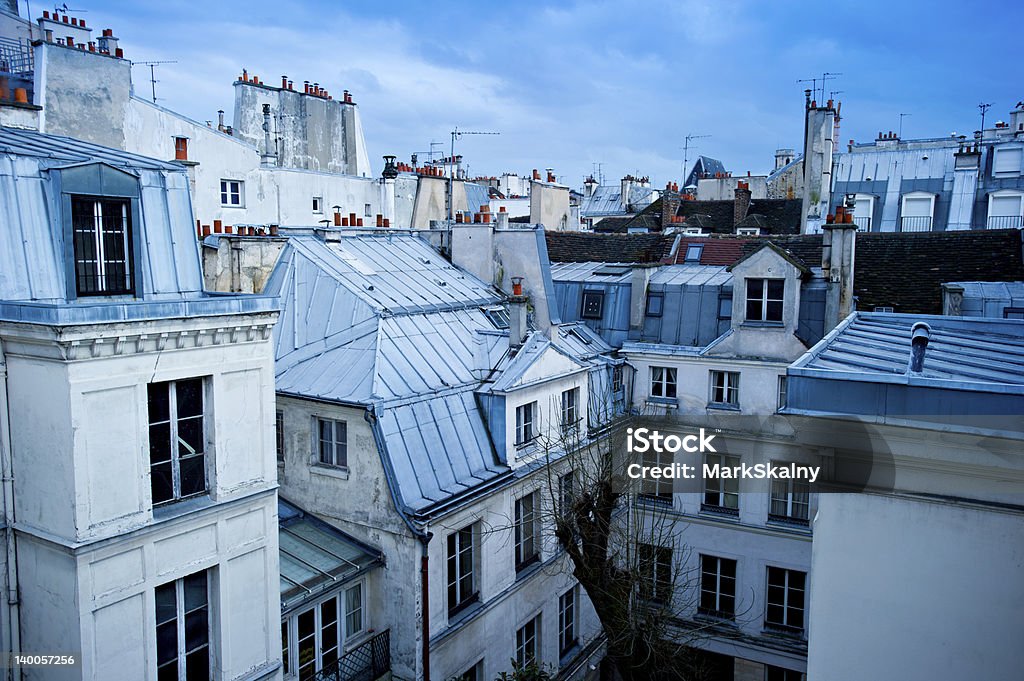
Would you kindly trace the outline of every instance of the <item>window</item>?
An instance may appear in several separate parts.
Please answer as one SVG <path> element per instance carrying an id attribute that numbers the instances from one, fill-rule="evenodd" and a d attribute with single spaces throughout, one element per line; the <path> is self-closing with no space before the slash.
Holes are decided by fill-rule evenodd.
<path id="1" fill-rule="evenodd" d="M 364 216 L 368 217 L 372 216 L 372 212 L 371 204 L 367 203 L 365 204 L 364 205 Z"/>
<path id="2" fill-rule="evenodd" d="M 322 197 L 314 196 L 312 199 L 312 212 L 316 214 L 323 214 L 323 201 Z"/>
<path id="3" fill-rule="evenodd" d="M 719 476 L 706 478 L 702 510 L 724 513 L 731 515 L 738 515 L 738 489 L 739 483 L 737 478 L 724 478 Z M 717 454 L 709 452 L 705 453 L 704 464 L 710 467 L 714 466 L 732 468 L 740 465 L 739 457 Z"/>
<path id="4" fill-rule="evenodd" d="M 318 459 L 321 464 L 330 466 L 347 467 L 347 422 L 330 419 L 317 418 L 318 438 Z"/>
<path id="5" fill-rule="evenodd" d="M 646 304 L 645 314 L 650 317 L 657 318 L 662 316 L 663 312 L 664 294 L 660 293 L 650 292 L 647 297 Z"/>
<path id="6" fill-rule="evenodd" d="M 567 432 L 573 429 L 578 425 L 579 421 L 578 405 L 579 401 L 579 388 L 572 388 L 562 392 L 561 397 L 561 425 L 563 433 Z"/>
<path id="7" fill-rule="evenodd" d="M 732 296 L 724 295 L 719 297 L 718 321 L 727 321 L 731 320 L 732 314 Z"/>
<path id="8" fill-rule="evenodd" d="M 804 681 L 804 675 L 800 672 L 770 665 L 765 665 L 765 681 Z"/>
<path id="9" fill-rule="evenodd" d="M 709 406 L 739 408 L 739 372 L 717 371 L 712 370 L 710 374 L 710 387 Z"/>
<path id="10" fill-rule="evenodd" d="M 535 422 L 536 402 L 532 402 L 516 408 L 516 420 L 515 443 L 517 447 L 522 447 L 532 442 L 536 436 Z"/>
<path id="11" fill-rule="evenodd" d="M 188 160 L 188 138 L 184 137 L 174 137 L 175 160 Z"/>
<path id="12" fill-rule="evenodd" d="M 447 536 L 447 588 L 449 616 L 453 615 L 478 600 L 479 595 L 476 580 L 476 551 L 477 531 L 474 523 Z"/>
<path id="13" fill-rule="evenodd" d="M 577 622 L 577 600 L 578 586 L 574 586 L 562 595 L 559 599 L 559 656 L 563 657 L 578 643 Z"/>
<path id="14" fill-rule="evenodd" d="M 71 207 L 76 286 L 78 296 L 101 295 L 124 295 L 134 293 L 133 256 L 132 252 L 133 242 L 130 201 L 125 199 L 104 199 L 79 196 L 72 196 Z"/>
<path id="15" fill-rule="evenodd" d="M 276 439 L 276 456 L 278 464 L 284 464 L 285 460 L 284 412 L 277 409 L 275 417 Z"/>
<path id="16" fill-rule="evenodd" d="M 672 505 L 673 497 L 674 479 L 668 478 L 656 478 L 645 476 L 641 479 L 640 496 L 645 499 L 668 505 Z M 650 447 L 642 456 L 644 466 L 653 466 L 662 467 L 671 465 L 675 459 L 672 453 L 666 450 L 659 452 Z"/>
<path id="17" fill-rule="evenodd" d="M 1002 148 L 994 150 L 993 167 L 993 176 L 1000 175 L 1019 175 L 1021 171 L 1022 161 L 1022 148 Z"/>
<path id="18" fill-rule="evenodd" d="M 156 505 L 201 494 L 207 491 L 205 456 L 207 442 L 204 424 L 204 381 L 201 377 L 175 381 L 155 383 L 147 385 L 148 397 L 149 446 L 152 503 Z"/>
<path id="19" fill-rule="evenodd" d="M 155 588 L 157 677 L 160 681 L 167 679 L 208 680 L 210 676 L 210 648 L 209 641 L 210 621 L 207 571 L 201 571 Z"/>
<path id="20" fill-rule="evenodd" d="M 312 681 L 318 672 L 334 668 L 338 663 L 341 638 L 338 617 L 338 598 L 335 596 L 293 617 L 293 621 L 296 634 L 294 646 L 296 657 L 294 666 L 301 681 Z"/>
<path id="21" fill-rule="evenodd" d="M 604 291 L 584 291 L 582 299 L 582 310 L 581 315 L 583 319 L 594 319 L 598 320 L 602 319 L 603 311 Z"/>
<path id="22" fill-rule="evenodd" d="M 685 256 L 685 263 L 699 263 L 700 261 L 703 249 L 703 244 L 692 244 L 687 245 Z"/>
<path id="23" fill-rule="evenodd" d="M 786 408 L 788 395 L 788 378 L 785 374 L 778 377 L 777 402 L 777 411 L 781 411 Z"/>
<path id="24" fill-rule="evenodd" d="M 558 494 L 559 512 L 563 514 L 568 512 L 575 497 L 575 480 L 574 471 L 570 470 L 558 478 Z"/>
<path id="25" fill-rule="evenodd" d="M 901 231 L 907 232 L 922 231 L 930 231 L 932 227 L 932 219 L 935 195 L 924 192 L 913 192 L 903 196 L 901 210 Z"/>
<path id="26" fill-rule="evenodd" d="M 515 525 L 514 529 L 515 541 L 515 567 L 517 572 L 540 560 L 538 534 L 539 524 L 537 516 L 539 500 L 537 491 L 515 500 Z"/>
<path id="27" fill-rule="evenodd" d="M 461 674 L 455 677 L 453 681 L 485 681 L 483 673 L 483 668 L 484 660 L 481 659 L 471 667 Z"/>
<path id="28" fill-rule="evenodd" d="M 791 570 L 775 567 L 767 567 L 767 583 L 766 626 L 778 627 L 791 630 L 803 631 L 804 626 L 804 608 L 806 573 L 799 571 Z"/>
<path id="29" fill-rule="evenodd" d="M 712 616 L 731 619 L 735 616 L 736 574 L 737 560 L 716 557 L 702 554 L 700 558 L 701 566 L 701 590 L 699 608 L 699 612 Z"/>
<path id="30" fill-rule="evenodd" d="M 539 614 L 517 630 L 516 637 L 516 658 L 518 665 L 523 666 L 538 662 L 539 658 L 538 653 L 539 653 L 538 642 L 540 635 L 541 615 Z"/>
<path id="31" fill-rule="evenodd" d="M 221 200 L 221 205 L 229 207 L 241 207 L 244 205 L 243 198 L 243 182 L 234 180 L 221 180 L 220 184 Z"/>
<path id="32" fill-rule="evenodd" d="M 666 603 L 670 600 L 672 584 L 672 548 L 640 543 L 638 547 L 639 596 L 642 600 L 655 602 Z"/>
<path id="33" fill-rule="evenodd" d="M 345 590 L 345 637 L 353 637 L 363 631 L 363 597 L 362 584 L 360 583 Z"/>
<path id="34" fill-rule="evenodd" d="M 781 279 L 772 279 L 750 278 L 746 280 L 746 322 L 781 322 L 783 318 L 783 304 L 785 281 Z"/>
<path id="35" fill-rule="evenodd" d="M 623 365 L 617 365 L 612 368 L 612 392 L 617 393 L 623 390 Z"/>
<path id="36" fill-rule="evenodd" d="M 676 368 L 660 367 L 651 366 L 651 387 L 650 396 L 656 398 L 671 399 L 675 399 L 677 395 L 677 387 L 676 382 L 677 372 Z"/>
<path id="37" fill-rule="evenodd" d="M 1024 319 L 1024 308 L 1018 307 L 1004 307 L 1003 312 L 1003 319 Z"/>
<path id="38" fill-rule="evenodd" d="M 874 312 L 883 313 L 893 313 L 895 309 L 891 306 L 876 306 L 873 310 Z"/>
<path id="39" fill-rule="evenodd" d="M 760 227 L 737 227 L 737 235 L 744 236 L 760 236 Z"/>
<path id="40" fill-rule="evenodd" d="M 874 210 L 874 206 L 875 196 L 867 194 L 856 194 L 855 199 L 853 215 L 853 220 L 857 230 L 866 232 L 871 230 L 871 222 Z"/>
<path id="41" fill-rule="evenodd" d="M 987 229 L 1005 229 L 1020 228 L 1022 224 L 1022 215 L 1024 215 L 1024 194 L 1007 190 L 1002 190 L 989 195 L 988 215 L 986 225 Z"/>
<path id="42" fill-rule="evenodd" d="M 290 628 L 289 624 L 290 620 L 284 620 L 281 624 L 282 658 L 283 671 L 286 676 L 289 672 L 290 668 L 289 652 L 290 648 Z"/>
<path id="43" fill-rule="evenodd" d="M 769 520 L 781 520 L 807 525 L 809 517 L 809 504 L 810 484 L 806 480 L 792 479 L 778 479 L 772 481 Z M 785 463 L 772 462 L 774 465 L 783 466 L 789 465 Z"/>

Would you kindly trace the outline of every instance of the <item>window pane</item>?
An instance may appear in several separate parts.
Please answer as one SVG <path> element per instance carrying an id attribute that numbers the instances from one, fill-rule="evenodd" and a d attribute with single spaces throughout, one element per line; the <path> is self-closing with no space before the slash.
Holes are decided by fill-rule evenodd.
<path id="1" fill-rule="evenodd" d="M 176 399 L 179 419 L 192 416 L 198 416 L 202 414 L 203 405 L 202 392 L 203 382 L 201 378 L 181 380 L 175 382 Z"/>
<path id="2" fill-rule="evenodd" d="M 770 300 L 782 300 L 784 296 L 784 288 L 785 280 L 781 279 L 769 279 L 767 282 L 767 298 Z"/>
<path id="3" fill-rule="evenodd" d="M 208 601 L 207 590 L 207 577 L 205 572 L 198 572 L 183 579 L 184 601 L 184 607 L 186 612 L 206 606 Z"/>
<path id="4" fill-rule="evenodd" d="M 186 681 L 210 681 L 209 656 L 209 648 L 205 647 L 189 654 L 186 658 Z"/>
<path id="5" fill-rule="evenodd" d="M 205 606 L 197 610 L 190 612 L 185 615 L 185 648 L 186 652 L 192 651 L 200 647 L 205 646 L 208 642 L 208 612 Z"/>
<path id="6" fill-rule="evenodd" d="M 156 465 L 151 467 L 151 480 L 152 502 L 156 504 L 173 499 L 173 485 L 171 467 L 171 462 Z"/>
<path id="7" fill-rule="evenodd" d="M 205 447 L 202 416 L 179 420 L 178 423 L 178 454 L 183 457 L 195 454 L 200 454 L 205 451 Z"/>
<path id="8" fill-rule="evenodd" d="M 184 497 L 200 493 L 206 490 L 205 473 L 205 457 L 201 455 L 197 456 L 192 456 L 180 459 L 180 476 L 181 496 Z"/>
<path id="9" fill-rule="evenodd" d="M 150 426 L 149 433 L 150 443 L 150 463 L 154 464 L 171 461 L 171 427 L 169 423 L 164 423 Z"/>
<path id="10" fill-rule="evenodd" d="M 170 417 L 169 402 L 169 391 L 167 383 L 152 383 L 147 386 L 149 423 L 155 423 L 161 421 L 168 421 Z"/>

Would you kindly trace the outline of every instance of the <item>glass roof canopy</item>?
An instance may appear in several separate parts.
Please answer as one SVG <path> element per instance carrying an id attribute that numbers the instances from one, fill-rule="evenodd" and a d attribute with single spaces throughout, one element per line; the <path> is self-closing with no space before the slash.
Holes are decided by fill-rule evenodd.
<path id="1" fill-rule="evenodd" d="M 377 565 L 384 564 L 382 555 L 339 530 L 308 514 L 283 499 L 278 500 L 279 515 L 280 589 L 283 612 L 310 599 L 340 587 Z"/>

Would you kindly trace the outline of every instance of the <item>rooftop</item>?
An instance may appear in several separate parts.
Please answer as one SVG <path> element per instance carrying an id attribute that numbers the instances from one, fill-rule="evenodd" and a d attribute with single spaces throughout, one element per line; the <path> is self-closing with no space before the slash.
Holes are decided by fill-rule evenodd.
<path id="1" fill-rule="evenodd" d="M 676 238 L 672 235 L 652 234 L 602 234 L 546 231 L 545 235 L 550 262 L 653 263 L 658 263 L 670 255 Z"/>

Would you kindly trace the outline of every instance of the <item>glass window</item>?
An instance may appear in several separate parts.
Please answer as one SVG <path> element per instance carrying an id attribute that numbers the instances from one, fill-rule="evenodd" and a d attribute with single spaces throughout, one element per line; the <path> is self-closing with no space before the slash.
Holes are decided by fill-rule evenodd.
<path id="1" fill-rule="evenodd" d="M 801 479 L 778 479 L 772 481 L 771 492 L 771 503 L 769 513 L 769 520 L 781 520 L 803 524 L 807 524 L 809 520 L 809 507 L 810 483 Z M 776 466 L 788 466 L 788 463 L 772 462 Z"/>
<path id="2" fill-rule="evenodd" d="M 559 600 L 559 657 L 565 656 L 578 643 L 577 622 L 577 599 L 578 586 L 574 586 L 563 594 Z"/>
<path id="3" fill-rule="evenodd" d="M 783 318 L 783 304 L 785 283 L 785 279 L 771 279 L 751 278 L 746 280 L 746 321 L 775 322 L 781 322 Z"/>
<path id="4" fill-rule="evenodd" d="M 701 613 L 719 617 L 732 619 L 735 615 L 736 577 L 737 560 L 716 557 L 702 554 L 700 558 L 701 566 L 701 591 L 699 609 Z"/>
<path id="5" fill-rule="evenodd" d="M 347 422 L 323 418 L 317 418 L 318 436 L 318 457 L 320 463 L 328 466 L 347 467 Z"/>
<path id="6" fill-rule="evenodd" d="M 319 673 L 332 673 L 336 671 L 339 663 L 341 646 L 341 632 L 339 624 L 338 596 L 334 596 L 309 609 L 292 616 L 282 628 L 283 660 L 286 674 L 289 669 L 297 669 L 297 675 L 300 681 L 313 681 Z M 294 631 L 295 640 L 293 644 L 290 634 Z M 294 651 L 294 661 L 289 651 Z"/>
<path id="7" fill-rule="evenodd" d="M 202 571 L 160 586 L 155 589 L 156 627 L 156 660 L 158 681 L 183 679 L 189 681 L 207 681 L 210 677 L 210 620 L 207 572 Z"/>
<path id="8" fill-rule="evenodd" d="M 579 413 L 578 409 L 579 397 L 579 388 L 574 388 L 563 391 L 561 397 L 561 425 L 563 433 L 569 431 L 577 426 L 579 422 Z"/>
<path id="9" fill-rule="evenodd" d="M 345 633 L 346 637 L 352 637 L 363 631 L 363 598 L 362 585 L 361 583 L 347 589 L 345 593 Z"/>
<path id="10" fill-rule="evenodd" d="M 662 316 L 663 313 L 664 293 L 655 293 L 648 293 L 645 312 L 646 316 L 658 318 Z"/>
<path id="11" fill-rule="evenodd" d="M 538 641 L 540 637 L 540 633 L 541 615 L 537 615 L 517 631 L 516 636 L 516 657 L 517 663 L 521 666 L 539 662 L 539 650 Z"/>
<path id="12" fill-rule="evenodd" d="M 720 406 L 739 407 L 739 398 L 738 396 L 740 372 L 714 371 L 710 371 L 710 387 L 709 406 Z"/>
<path id="13" fill-rule="evenodd" d="M 284 414 L 282 410 L 276 410 L 275 418 L 276 438 L 276 456 L 278 463 L 283 464 L 285 460 Z"/>
<path id="14" fill-rule="evenodd" d="M 536 491 L 516 500 L 515 509 L 515 570 L 520 571 L 539 560 L 539 523 L 538 514 L 539 497 Z"/>
<path id="15" fill-rule="evenodd" d="M 533 441 L 537 435 L 534 421 L 536 409 L 536 402 L 527 403 L 516 408 L 516 421 L 515 442 L 516 446 L 523 446 Z"/>
<path id="16" fill-rule="evenodd" d="M 204 413 L 204 378 L 193 378 L 167 382 L 152 383 L 147 386 L 148 399 L 149 451 L 152 503 L 156 505 L 205 493 L 207 489 L 205 453 L 207 449 Z"/>
<path id="17" fill-rule="evenodd" d="M 777 412 L 786 408 L 788 396 L 788 377 L 785 375 L 779 375 L 778 380 L 777 407 Z"/>
<path id="18" fill-rule="evenodd" d="M 719 476 L 706 478 L 702 510 L 707 510 L 734 515 L 738 515 L 738 492 L 739 482 L 737 478 L 726 478 Z M 705 453 L 704 462 L 708 467 L 734 468 L 740 465 L 740 457 L 707 452 Z"/>
<path id="19" fill-rule="evenodd" d="M 129 199 L 104 199 L 74 195 L 71 199 L 71 210 L 75 271 L 76 291 L 79 296 L 104 295 L 125 295 L 134 293 L 131 211 Z"/>
<path id="20" fill-rule="evenodd" d="M 640 543 L 637 548 L 638 554 L 639 584 L 639 597 L 646 601 L 665 603 L 670 602 L 673 579 L 672 572 L 672 548 Z"/>
<path id="21" fill-rule="evenodd" d="M 479 599 L 476 577 L 476 524 L 471 524 L 456 532 L 449 534 L 447 538 L 447 588 L 449 617 Z"/>
<path id="22" fill-rule="evenodd" d="M 651 396 L 657 398 L 676 398 L 677 394 L 677 387 L 676 382 L 677 372 L 676 368 L 660 367 L 651 366 Z"/>
<path id="23" fill-rule="evenodd" d="M 316 214 L 323 214 L 323 201 L 322 197 L 312 197 L 312 212 Z"/>
<path id="24" fill-rule="evenodd" d="M 243 182 L 235 180 L 221 180 L 220 184 L 221 202 L 222 206 L 235 207 L 240 207 L 244 205 L 243 198 Z"/>
<path id="25" fill-rule="evenodd" d="M 767 596 L 765 621 L 767 626 L 803 631 L 804 626 L 804 608 L 806 573 L 799 571 L 773 567 L 767 567 Z"/>

